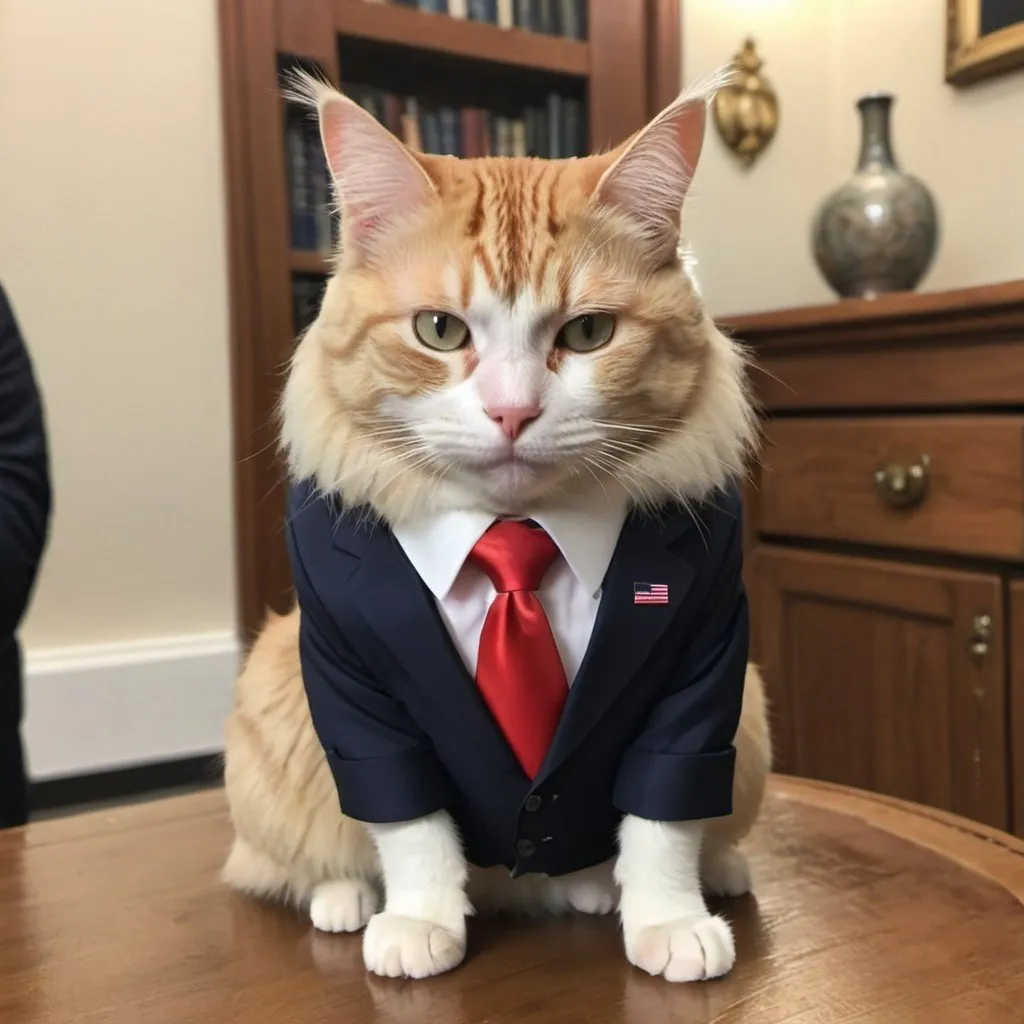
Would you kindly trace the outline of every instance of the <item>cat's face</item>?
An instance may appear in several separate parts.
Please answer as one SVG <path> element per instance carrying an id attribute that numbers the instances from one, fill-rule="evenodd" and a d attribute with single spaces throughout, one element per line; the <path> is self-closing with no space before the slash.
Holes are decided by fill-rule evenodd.
<path id="1" fill-rule="evenodd" d="M 732 471 L 748 438 L 749 421 L 736 354 L 710 323 L 677 256 L 678 212 L 703 131 L 704 99 L 660 129 L 645 160 L 643 135 L 619 153 L 576 161 L 473 160 L 412 155 L 350 101 L 320 92 L 319 104 L 327 154 L 338 184 L 346 226 L 343 251 L 317 321 L 299 345 L 285 397 L 285 440 L 294 470 L 355 504 L 370 504 L 392 521 L 438 507 L 482 506 L 493 512 L 513 512 L 589 488 L 623 487 L 638 501 L 654 503 L 668 497 L 697 497 Z M 676 158 L 677 180 L 667 183 L 664 163 Z M 709 395 L 707 385 L 724 376 L 725 388 Z M 709 401 L 723 403 L 718 415 L 705 408 Z"/>

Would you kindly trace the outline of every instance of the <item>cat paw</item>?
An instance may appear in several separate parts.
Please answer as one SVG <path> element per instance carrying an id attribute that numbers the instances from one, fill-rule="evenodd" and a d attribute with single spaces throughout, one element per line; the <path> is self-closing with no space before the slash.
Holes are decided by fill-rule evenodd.
<path id="1" fill-rule="evenodd" d="M 607 915 L 615 909 L 618 902 L 618 891 L 610 878 L 606 881 L 591 879 L 575 882 L 568 889 L 566 897 L 571 908 L 580 913 L 591 915 Z"/>
<path id="2" fill-rule="evenodd" d="M 735 946 L 730 926 L 722 917 L 705 915 L 638 929 L 633 935 L 626 934 L 626 955 L 632 964 L 654 976 L 662 976 L 670 982 L 683 982 L 705 980 L 722 976 L 730 971 L 735 961 Z"/>
<path id="3" fill-rule="evenodd" d="M 355 932 L 361 930 L 369 921 L 378 908 L 379 898 L 375 889 L 363 879 L 345 879 L 320 884 L 314 888 L 309 908 L 310 918 L 315 928 L 325 932 Z"/>
<path id="4" fill-rule="evenodd" d="M 465 955 L 465 941 L 439 925 L 426 921 L 394 914 L 382 913 L 371 918 L 365 933 L 363 945 L 364 959 L 367 969 L 377 975 L 393 978 L 426 978 L 449 971 L 461 963 Z"/>
<path id="5" fill-rule="evenodd" d="M 706 856 L 702 866 L 701 874 L 704 887 L 711 893 L 718 896 L 735 897 L 741 896 L 751 891 L 751 874 L 749 864 L 744 854 L 734 847 L 729 846 L 711 850 Z"/>

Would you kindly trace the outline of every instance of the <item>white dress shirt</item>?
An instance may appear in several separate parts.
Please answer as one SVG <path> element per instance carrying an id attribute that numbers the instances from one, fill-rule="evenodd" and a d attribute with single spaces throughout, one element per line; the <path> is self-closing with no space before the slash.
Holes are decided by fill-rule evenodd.
<path id="1" fill-rule="evenodd" d="M 624 495 L 602 495 L 585 506 L 525 513 L 550 535 L 561 553 L 545 576 L 536 595 L 545 609 L 570 687 L 578 673 L 592 633 L 600 601 L 602 584 L 627 514 L 628 502 Z M 453 641 L 474 679 L 484 618 L 497 592 L 485 573 L 467 560 L 473 546 L 496 519 L 485 512 L 449 511 L 393 528 L 393 533 L 420 577 L 434 596 Z"/>

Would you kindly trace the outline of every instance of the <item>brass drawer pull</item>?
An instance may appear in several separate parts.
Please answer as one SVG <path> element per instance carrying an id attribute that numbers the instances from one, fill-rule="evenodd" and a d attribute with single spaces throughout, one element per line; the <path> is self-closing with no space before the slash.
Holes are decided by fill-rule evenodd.
<path id="1" fill-rule="evenodd" d="M 982 611 L 976 614 L 972 621 L 972 630 L 968 643 L 968 650 L 974 660 L 981 663 L 989 652 L 993 634 L 992 619 L 990 613 Z"/>
<path id="2" fill-rule="evenodd" d="M 894 508 L 911 508 L 921 504 L 927 492 L 929 479 L 928 469 L 930 460 L 928 455 L 922 455 L 918 462 L 907 465 L 896 463 L 890 463 L 877 468 L 874 475 L 876 489 L 885 502 Z"/>

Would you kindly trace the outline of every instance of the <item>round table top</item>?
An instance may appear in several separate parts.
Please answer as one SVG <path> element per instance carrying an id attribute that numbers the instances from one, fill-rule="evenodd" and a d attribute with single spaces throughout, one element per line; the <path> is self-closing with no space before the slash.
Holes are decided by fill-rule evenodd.
<path id="1" fill-rule="evenodd" d="M 717 1024 L 1020 1024 L 1024 1017 L 1024 843 L 940 812 L 814 782 L 775 778 L 761 824 L 749 843 L 757 895 L 720 903 L 737 933 L 738 965 L 729 977 L 709 983 L 674 985 L 632 969 L 623 957 L 614 918 L 471 922 L 469 959 L 454 973 L 424 982 L 394 982 L 368 976 L 362 967 L 359 937 L 319 935 L 301 916 L 230 893 L 216 879 L 230 836 L 222 792 L 216 791 L 44 823 L 0 834 L 0 1019 L 7 1024 L 189 1024 L 297 1024 L 381 1022 L 388 1024 L 595 1024 L 599 1022 Z"/>

